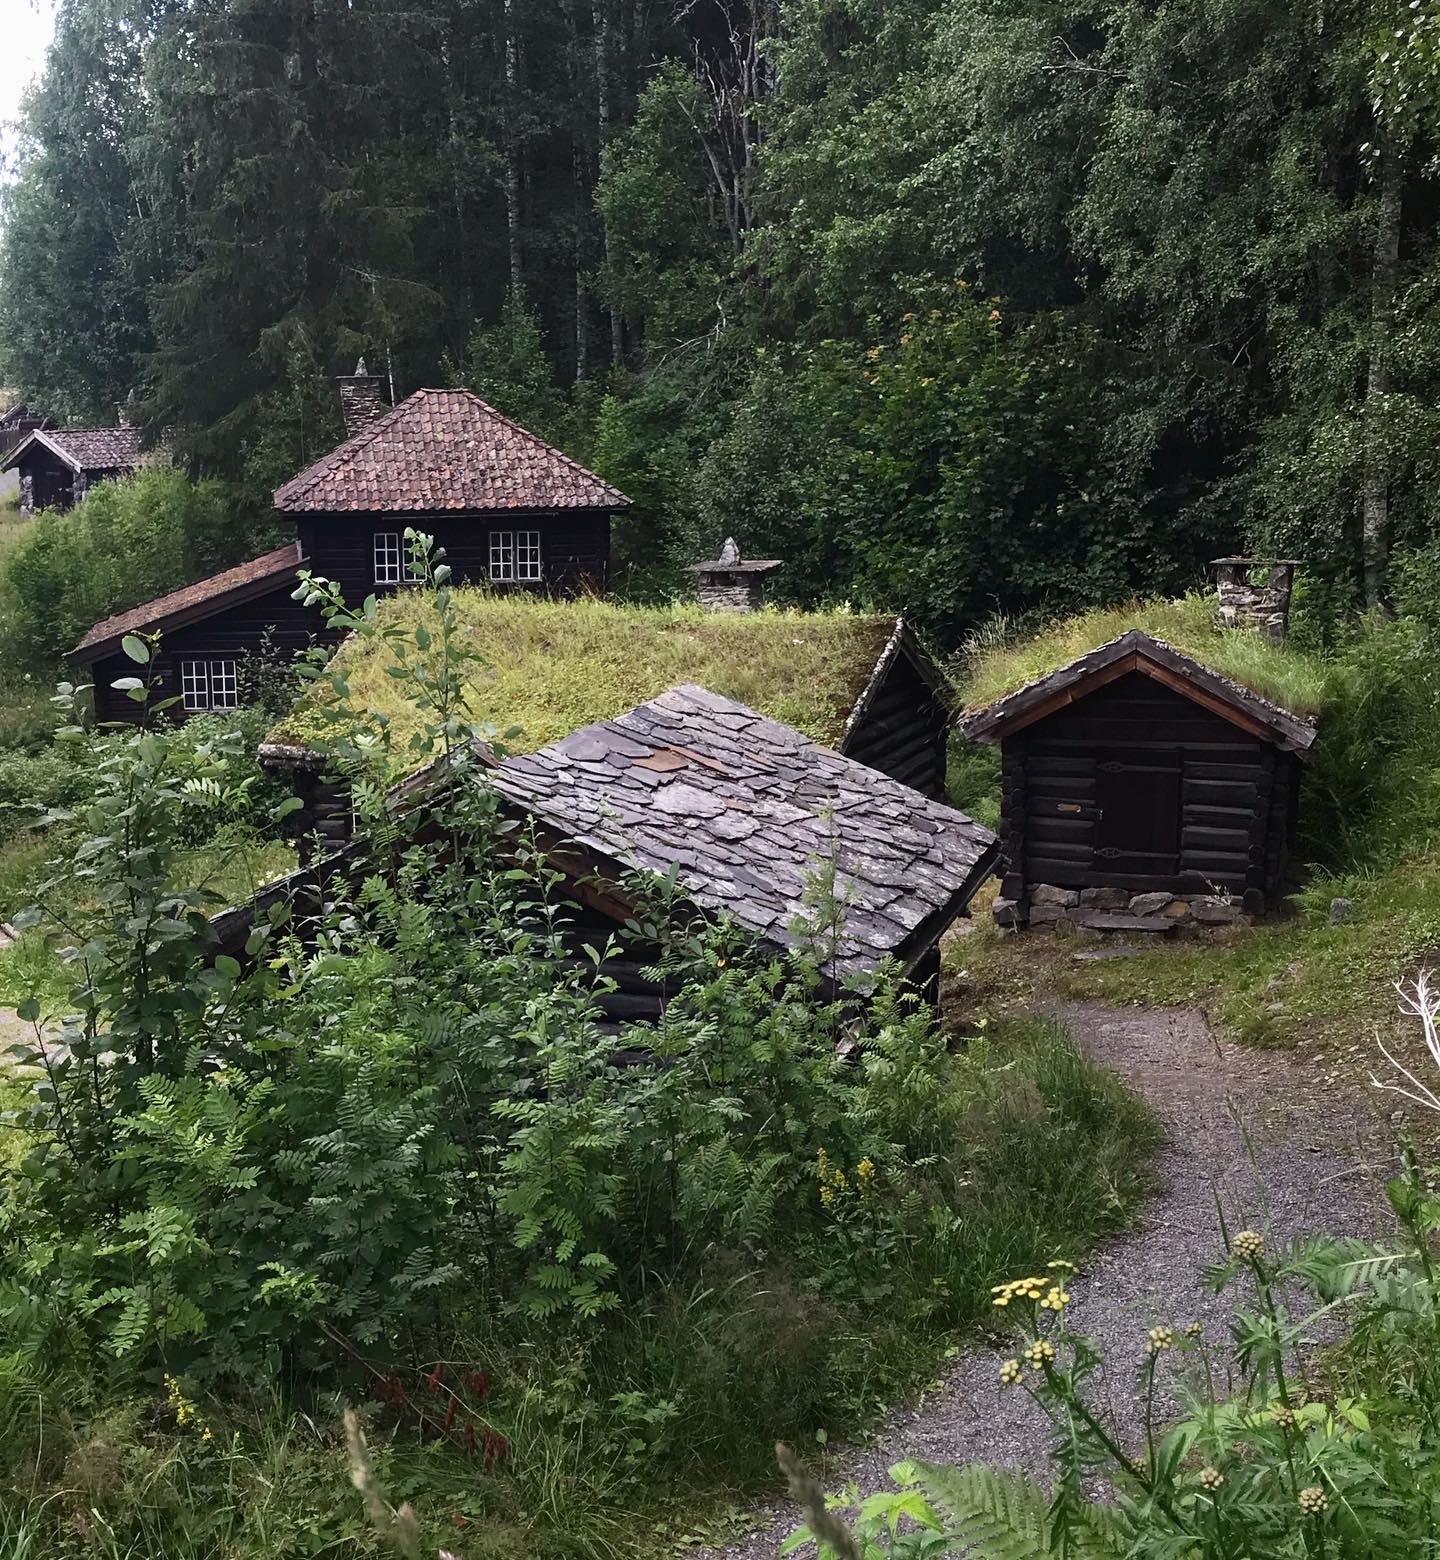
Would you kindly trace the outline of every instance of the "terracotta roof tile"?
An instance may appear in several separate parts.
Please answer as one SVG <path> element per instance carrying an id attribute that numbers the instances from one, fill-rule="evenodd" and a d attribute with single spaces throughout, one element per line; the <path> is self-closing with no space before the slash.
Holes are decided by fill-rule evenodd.
<path id="1" fill-rule="evenodd" d="M 797 941 L 792 923 L 805 912 L 805 889 L 825 864 L 835 864 L 837 893 L 845 905 L 834 975 L 864 974 L 890 954 L 911 965 L 959 913 L 990 871 L 998 850 L 996 836 L 967 816 L 746 707 L 695 685 L 683 685 L 617 718 L 586 727 L 536 753 L 508 757 L 487 777 L 502 795 L 579 845 L 629 869 L 674 871 L 694 904 L 729 915 L 754 936 L 782 948 Z"/>
<path id="2" fill-rule="evenodd" d="M 78 469 L 89 472 L 130 470 L 164 457 L 156 448 L 146 449 L 142 443 L 142 430 L 134 427 L 97 427 L 35 430 L 6 457 L 5 464 L 11 465 L 32 440 L 46 445 Z"/>
<path id="3" fill-rule="evenodd" d="M 98 658 L 127 633 L 162 630 L 176 618 L 208 615 L 194 610 L 211 604 L 218 611 L 236 595 L 272 580 L 277 582 L 298 569 L 302 561 L 299 542 L 290 542 L 261 556 L 107 618 L 91 627 L 69 656 L 90 661 Z"/>
<path id="4" fill-rule="evenodd" d="M 276 507 L 286 513 L 314 512 L 421 513 L 444 511 L 485 512 L 569 509 L 622 509 L 631 501 L 581 465 L 523 429 L 468 390 L 422 389 L 279 488 L 274 495 Z"/>

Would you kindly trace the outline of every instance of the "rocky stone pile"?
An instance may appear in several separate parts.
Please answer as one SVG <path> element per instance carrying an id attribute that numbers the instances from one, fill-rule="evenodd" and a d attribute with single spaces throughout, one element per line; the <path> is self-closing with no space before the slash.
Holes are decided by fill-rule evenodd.
<path id="1" fill-rule="evenodd" d="M 1239 901 L 1218 893 L 1174 893 L 1167 891 L 1134 893 L 1119 887 L 1065 888 L 1042 883 L 1031 886 L 1025 909 L 1013 900 L 997 899 L 993 906 L 994 921 L 1001 926 L 1041 926 L 1065 924 L 1102 932 L 1171 934 L 1182 931 L 1195 933 L 1244 920 Z"/>

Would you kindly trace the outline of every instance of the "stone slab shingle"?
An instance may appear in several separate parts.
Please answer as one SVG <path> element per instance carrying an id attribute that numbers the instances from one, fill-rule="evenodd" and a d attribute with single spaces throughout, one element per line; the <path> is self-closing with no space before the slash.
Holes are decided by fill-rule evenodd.
<path id="1" fill-rule="evenodd" d="M 797 941 L 790 924 L 804 914 L 805 887 L 831 862 L 847 905 L 833 974 L 852 977 L 872 970 L 887 954 L 911 965 L 963 909 L 990 871 L 999 849 L 995 836 L 962 813 L 812 741 L 797 731 L 696 685 L 681 685 L 617 718 L 589 726 L 534 754 L 509 756 L 487 777 L 508 800 L 522 806 L 545 825 L 622 869 L 676 870 L 684 891 L 700 908 L 723 911 L 758 938 L 783 946 Z"/>

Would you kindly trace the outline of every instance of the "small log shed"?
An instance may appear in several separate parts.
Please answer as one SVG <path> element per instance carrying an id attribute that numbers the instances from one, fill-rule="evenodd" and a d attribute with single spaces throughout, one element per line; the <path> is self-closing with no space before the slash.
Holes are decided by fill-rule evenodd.
<path id="1" fill-rule="evenodd" d="M 530 825 L 549 863 L 563 875 L 576 954 L 588 943 L 599 946 L 640 912 L 632 884 L 635 872 L 672 873 L 684 907 L 729 918 L 759 945 L 780 952 L 800 942 L 795 923 L 807 913 L 806 892 L 822 869 L 832 866 L 843 916 L 824 977 L 831 991 L 864 981 L 887 957 L 933 999 L 938 978 L 940 939 L 993 870 L 1000 848 L 995 835 L 959 812 L 746 707 L 695 685 L 681 685 L 618 717 L 582 728 L 538 752 L 508 757 L 484 773 L 509 815 Z M 330 858 L 267 888 L 256 901 L 214 919 L 219 952 L 239 952 L 266 903 L 336 875 L 364 875 L 363 853 L 353 841 Z M 598 1000 L 602 1015 L 616 1026 L 659 1018 L 667 995 L 643 974 L 654 952 L 631 944 L 603 968 L 617 986 Z"/>
<path id="2" fill-rule="evenodd" d="M 964 718 L 961 729 L 971 740 L 1001 743 L 1003 883 L 993 911 L 1000 925 L 1063 920 L 1108 930 L 1161 930 L 1188 920 L 1214 923 L 1275 909 L 1286 892 L 1296 831 L 1301 769 L 1315 738 L 1315 726 L 1142 631 L 1132 630 Z"/>

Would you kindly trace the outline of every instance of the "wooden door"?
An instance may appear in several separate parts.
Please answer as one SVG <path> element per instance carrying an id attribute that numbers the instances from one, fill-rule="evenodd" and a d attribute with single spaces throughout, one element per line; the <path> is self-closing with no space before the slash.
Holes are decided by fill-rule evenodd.
<path id="1" fill-rule="evenodd" d="M 1099 755 L 1096 765 L 1096 809 L 1097 813 L 1096 866 L 1104 872 L 1145 877 L 1172 877 L 1178 873 L 1181 837 L 1181 767 L 1178 753 L 1111 752 Z"/>

